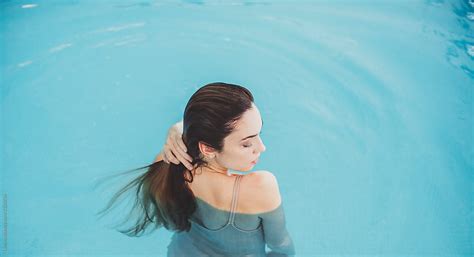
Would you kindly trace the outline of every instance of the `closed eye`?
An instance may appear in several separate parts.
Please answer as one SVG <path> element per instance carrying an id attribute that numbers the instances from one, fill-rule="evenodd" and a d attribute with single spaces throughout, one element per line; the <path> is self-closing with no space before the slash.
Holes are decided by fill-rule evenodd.
<path id="1" fill-rule="evenodd" d="M 252 144 L 246 144 L 242 145 L 243 147 L 247 148 L 252 146 Z M 262 130 L 259 134 L 260 136 L 262 134 Z"/>

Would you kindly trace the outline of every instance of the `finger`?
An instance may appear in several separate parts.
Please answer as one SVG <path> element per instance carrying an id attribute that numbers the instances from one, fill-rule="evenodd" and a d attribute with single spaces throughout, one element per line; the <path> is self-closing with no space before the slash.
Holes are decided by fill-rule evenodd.
<path id="1" fill-rule="evenodd" d="M 163 161 L 164 161 L 169 164 L 169 160 L 167 156 L 166 148 L 164 148 L 163 151 Z"/>
<path id="2" fill-rule="evenodd" d="M 194 166 L 189 162 L 186 160 L 185 160 L 182 162 L 185 167 L 189 170 L 193 170 Z M 167 158 L 165 152 L 163 155 L 163 160 L 169 164 L 169 160 Z"/>
<path id="3" fill-rule="evenodd" d="M 166 150 L 167 156 L 169 161 L 172 162 L 177 165 L 179 164 L 179 162 L 169 148 L 167 149 Z"/>
<path id="4" fill-rule="evenodd" d="M 180 136 L 179 138 L 176 139 L 176 141 L 172 142 L 173 145 L 177 150 L 181 156 L 183 160 L 180 159 L 181 162 L 187 161 L 192 163 L 193 159 L 190 155 L 186 153 L 187 150 L 185 145 L 184 144 L 184 143 Z"/>
<path id="5" fill-rule="evenodd" d="M 183 156 L 181 152 L 178 152 L 178 153 L 177 157 L 182 164 L 189 170 L 192 170 L 193 168 L 193 167 L 189 161 Z"/>
<path id="6" fill-rule="evenodd" d="M 184 154 L 185 156 L 188 161 L 191 162 L 193 161 L 193 159 L 189 154 L 185 153 Z"/>
<path id="7" fill-rule="evenodd" d="M 186 153 L 182 151 L 183 150 L 179 147 L 177 145 L 174 141 L 172 151 L 180 162 L 184 163 L 188 162 L 187 158 L 185 157 Z"/>
<path id="8" fill-rule="evenodd" d="M 171 150 L 173 150 L 172 151 L 180 162 L 189 170 L 192 170 L 193 168 L 192 164 L 191 166 L 192 159 L 187 153 L 183 152 L 181 148 L 178 146 L 177 146 L 176 142 L 173 142 L 172 145 L 173 146 Z"/>
<path id="9" fill-rule="evenodd" d="M 183 152 L 187 152 L 187 147 L 186 147 L 182 138 L 182 135 L 178 135 L 176 140 L 178 145 L 182 150 Z"/>
<path id="10" fill-rule="evenodd" d="M 191 163 L 186 161 L 187 162 L 183 162 L 183 165 L 189 170 L 193 170 L 194 167 L 193 166 Z"/>

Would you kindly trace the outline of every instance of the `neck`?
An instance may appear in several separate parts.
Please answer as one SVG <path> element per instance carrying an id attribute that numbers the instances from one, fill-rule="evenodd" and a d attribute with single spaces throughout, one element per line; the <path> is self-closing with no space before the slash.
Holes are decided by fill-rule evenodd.
<path id="1" fill-rule="evenodd" d="M 201 167 L 199 168 L 203 171 L 215 173 L 217 173 L 228 176 L 232 176 L 234 174 L 231 174 L 229 169 L 221 167 L 219 167 L 214 164 L 208 164 L 207 166 Z"/>

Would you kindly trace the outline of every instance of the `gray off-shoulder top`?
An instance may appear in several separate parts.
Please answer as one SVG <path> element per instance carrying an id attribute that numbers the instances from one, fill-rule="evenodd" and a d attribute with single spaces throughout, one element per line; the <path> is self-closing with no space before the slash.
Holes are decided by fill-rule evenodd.
<path id="1" fill-rule="evenodd" d="M 190 218 L 191 228 L 188 232 L 177 232 L 172 236 L 170 244 L 168 246 L 168 257 L 179 257 L 224 256 L 236 257 L 239 256 L 251 257 L 276 256 L 295 256 L 295 246 L 286 228 L 286 224 L 284 211 L 282 202 L 275 210 L 262 213 L 254 214 L 239 213 L 235 212 L 237 204 L 240 181 L 244 175 L 237 175 L 235 179 L 232 199 L 231 210 L 229 211 L 218 209 L 199 198 L 196 198 L 197 204 L 197 209 Z M 265 249 L 266 245 L 270 250 Z"/>

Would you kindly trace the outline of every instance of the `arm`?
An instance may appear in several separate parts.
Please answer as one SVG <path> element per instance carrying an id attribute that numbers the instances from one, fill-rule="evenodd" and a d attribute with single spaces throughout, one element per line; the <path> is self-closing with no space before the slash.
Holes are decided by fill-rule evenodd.
<path id="1" fill-rule="evenodd" d="M 261 216 L 262 219 L 264 235 L 267 246 L 271 249 L 267 254 L 267 257 L 288 256 L 295 256 L 295 247 L 291 237 L 287 229 L 286 228 L 286 224 L 283 206 L 281 204 L 278 208 L 272 211 L 265 213 Z"/>
<path id="2" fill-rule="evenodd" d="M 272 250 L 266 253 L 268 257 L 287 256 L 295 256 L 295 246 L 286 227 L 286 223 L 285 216 L 278 184 L 276 177 L 270 171 L 259 172 L 256 184 L 255 184 L 258 189 L 257 200 L 259 206 L 268 211 L 263 212 L 259 215 L 262 220 L 263 230 L 265 241 L 268 247 Z"/>

